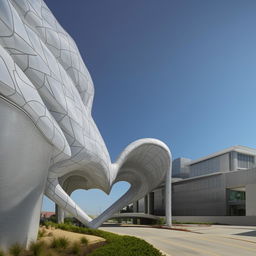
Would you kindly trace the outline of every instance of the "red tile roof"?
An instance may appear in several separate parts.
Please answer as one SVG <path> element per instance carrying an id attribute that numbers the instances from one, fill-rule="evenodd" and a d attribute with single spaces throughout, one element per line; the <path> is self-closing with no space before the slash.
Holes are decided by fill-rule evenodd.
<path id="1" fill-rule="evenodd" d="M 44 218 L 49 218 L 54 215 L 55 215 L 55 212 L 50 212 L 44 211 L 42 212 L 41 212 L 40 216 Z"/>

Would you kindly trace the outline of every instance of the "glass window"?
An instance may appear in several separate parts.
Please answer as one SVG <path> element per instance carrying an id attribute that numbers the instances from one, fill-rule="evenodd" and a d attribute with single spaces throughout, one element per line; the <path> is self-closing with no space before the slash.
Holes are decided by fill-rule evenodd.
<path id="1" fill-rule="evenodd" d="M 254 166 L 254 156 L 250 155 L 249 155 L 238 153 L 238 168 L 247 169 L 253 168 Z"/>
<path id="2" fill-rule="evenodd" d="M 231 190 L 229 192 L 229 201 L 236 201 L 245 200 L 245 192 L 241 191 L 237 191 Z"/>

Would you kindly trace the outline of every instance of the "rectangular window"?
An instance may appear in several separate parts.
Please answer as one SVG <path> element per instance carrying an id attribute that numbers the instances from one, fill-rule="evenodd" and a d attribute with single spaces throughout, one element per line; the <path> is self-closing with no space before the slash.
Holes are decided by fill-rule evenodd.
<path id="1" fill-rule="evenodd" d="M 239 153 L 237 154 L 238 162 L 238 168 L 245 169 L 249 169 L 254 167 L 254 156 L 250 155 L 248 155 Z"/>
<path id="2" fill-rule="evenodd" d="M 233 201 L 239 201 L 243 200 L 244 202 L 245 198 L 245 194 L 246 196 L 245 192 L 241 191 L 229 190 L 229 201 L 235 202 Z"/>

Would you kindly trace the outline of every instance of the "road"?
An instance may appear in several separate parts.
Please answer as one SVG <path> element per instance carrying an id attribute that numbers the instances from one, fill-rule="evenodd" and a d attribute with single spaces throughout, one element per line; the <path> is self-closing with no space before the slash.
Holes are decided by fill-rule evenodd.
<path id="1" fill-rule="evenodd" d="M 201 226 L 188 225 L 184 226 L 174 226 L 174 228 L 183 228 L 191 232 L 172 230 L 151 228 L 145 227 L 102 227 L 101 229 L 114 233 L 130 235 L 140 237 L 153 245 L 165 253 L 170 256 L 256 256 L 256 227 L 224 226 L 220 225 L 206 226 Z"/>

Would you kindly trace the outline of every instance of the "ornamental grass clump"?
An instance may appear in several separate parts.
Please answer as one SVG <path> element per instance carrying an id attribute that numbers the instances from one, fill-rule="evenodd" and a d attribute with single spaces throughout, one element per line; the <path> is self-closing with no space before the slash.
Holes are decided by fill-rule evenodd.
<path id="1" fill-rule="evenodd" d="M 52 237 L 53 235 L 52 231 L 51 233 L 50 231 L 47 235 L 48 237 Z"/>
<path id="2" fill-rule="evenodd" d="M 69 245 L 70 242 L 69 241 L 66 237 L 61 237 L 59 238 L 53 238 L 51 245 L 51 247 L 58 250 L 62 250 L 66 249 Z"/>
<path id="3" fill-rule="evenodd" d="M 79 255 L 81 252 L 81 246 L 78 242 L 74 242 L 71 247 L 71 253 L 75 255 Z"/>
<path id="4" fill-rule="evenodd" d="M 38 231 L 38 239 L 39 239 L 45 236 L 46 234 L 46 230 L 44 228 Z"/>
<path id="5" fill-rule="evenodd" d="M 20 244 L 16 243 L 10 247 L 9 250 L 9 254 L 13 256 L 20 256 L 21 254 L 24 250 L 24 249 Z"/>
<path id="6" fill-rule="evenodd" d="M 89 245 L 88 244 L 88 239 L 85 237 L 81 237 L 80 240 L 81 244 L 85 246 Z"/>
<path id="7" fill-rule="evenodd" d="M 46 253 L 47 248 L 45 243 L 42 241 L 38 241 L 36 242 L 31 242 L 30 247 L 29 245 L 29 249 L 33 256 L 44 256 Z"/>

